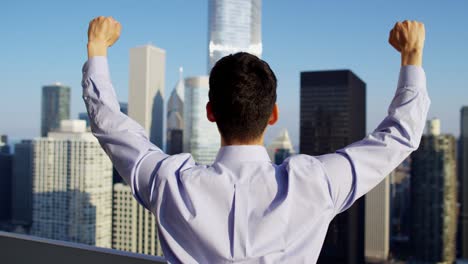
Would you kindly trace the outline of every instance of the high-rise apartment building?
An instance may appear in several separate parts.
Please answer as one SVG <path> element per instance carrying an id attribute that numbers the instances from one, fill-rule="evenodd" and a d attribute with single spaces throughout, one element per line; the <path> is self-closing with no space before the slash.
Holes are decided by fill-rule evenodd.
<path id="1" fill-rule="evenodd" d="M 33 223 L 31 233 L 34 235 L 53 239 L 77 242 L 102 247 L 111 247 L 112 201 L 112 166 L 111 162 L 93 135 L 86 132 L 86 123 L 81 120 L 63 120 L 59 131 L 49 133 L 48 138 L 39 138 L 32 141 L 33 153 Z"/>
<path id="2" fill-rule="evenodd" d="M 312 155 L 319 155 L 333 152 L 364 137 L 366 128 L 365 121 L 365 96 L 366 84 L 350 70 L 336 70 L 331 71 L 301 72 L 300 107 L 300 153 Z M 340 214 L 331 222 L 318 262 L 323 263 L 364 263 L 364 199 L 360 198 L 351 208 Z"/>
<path id="3" fill-rule="evenodd" d="M 33 174 L 33 145 L 31 140 L 23 140 L 15 145 L 15 150 L 13 158 L 13 166 L 12 170 L 13 175 L 12 184 L 12 223 L 16 225 L 20 225 L 29 229 L 32 223 L 32 208 Z"/>
<path id="4" fill-rule="evenodd" d="M 455 262 L 456 247 L 457 209 L 457 185 L 455 151 L 455 138 L 451 135 L 440 135 L 440 129 L 433 129 L 434 123 L 437 127 L 437 120 L 432 122 L 427 126 L 428 133 L 422 137 L 420 146 L 412 155 L 411 182 L 411 246 L 412 260 L 424 263 L 451 263 Z"/>
<path id="5" fill-rule="evenodd" d="M 291 155 L 295 154 L 295 152 L 288 133 L 287 129 L 283 129 L 279 134 L 272 142 L 271 144 L 267 146 L 267 151 L 269 155 L 271 160 L 276 164 L 281 164 L 285 159 Z"/>
<path id="6" fill-rule="evenodd" d="M 184 110 L 184 121 L 183 144 L 183 152 L 191 153 L 195 160 L 196 161 L 201 164 L 211 164 L 215 159 L 220 146 L 220 136 L 215 123 L 208 120 L 206 116 L 206 105 L 208 101 L 209 81 L 208 76 L 189 77 L 185 79 Z"/>
<path id="7" fill-rule="evenodd" d="M 163 120 L 164 116 L 164 98 L 165 76 L 165 62 L 166 54 L 165 50 L 149 45 L 143 46 L 130 49 L 129 83 L 128 104 L 128 115 L 142 126 L 145 130 L 151 142 L 152 142 L 162 149 L 164 125 Z"/>
<path id="8" fill-rule="evenodd" d="M 162 256 L 162 250 L 158 239 L 156 218 L 151 212 L 147 210 L 136 201 L 132 194 L 130 186 L 120 183 L 114 184 L 113 199 L 112 243 L 112 248 L 127 251 L 138 253 Z"/>
<path id="9" fill-rule="evenodd" d="M 70 87 L 63 85 L 59 83 L 55 83 L 55 84 L 43 86 L 42 89 L 42 99 L 41 122 L 41 136 L 46 137 L 49 131 L 53 131 L 59 128 L 61 120 L 66 120 L 70 119 Z"/>
<path id="10" fill-rule="evenodd" d="M 230 54 L 242 51 L 261 57 L 262 51 L 261 22 L 261 18 L 262 0 L 209 0 L 209 18 L 208 29 L 209 35 L 208 56 L 208 72 L 220 58 Z"/>
<path id="11" fill-rule="evenodd" d="M 458 240 L 458 254 L 460 258 L 464 259 L 468 259 L 468 106 L 464 106 L 461 110 L 461 119 L 460 128 L 461 128 L 459 141 L 458 160 L 458 164 L 459 168 L 458 172 L 459 176 L 458 180 L 459 184 L 459 198 L 460 208 L 459 217 Z"/>
<path id="12" fill-rule="evenodd" d="M 172 92 L 168 102 L 167 111 L 167 133 L 166 152 L 171 155 L 174 154 L 178 154 L 183 152 L 183 137 L 184 121 L 183 117 L 184 99 L 184 92 L 185 88 L 184 81 L 182 77 L 182 67 L 179 70 L 179 80 L 176 85 Z"/>
<path id="13" fill-rule="evenodd" d="M 390 176 L 388 176 L 365 196 L 365 253 L 366 263 L 383 263 L 389 258 L 390 242 Z"/>
<path id="14" fill-rule="evenodd" d="M 1 135 L 0 138 L 0 153 L 6 154 L 10 154 L 10 147 L 8 143 L 8 136 L 6 135 Z"/>

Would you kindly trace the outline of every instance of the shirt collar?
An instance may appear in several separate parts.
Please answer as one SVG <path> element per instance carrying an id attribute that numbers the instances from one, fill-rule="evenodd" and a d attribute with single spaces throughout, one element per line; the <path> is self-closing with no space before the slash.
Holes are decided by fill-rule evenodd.
<path id="1" fill-rule="evenodd" d="M 271 162 L 270 158 L 264 146 L 256 145 L 232 145 L 226 146 L 220 148 L 214 163 L 223 163 L 244 162 Z"/>

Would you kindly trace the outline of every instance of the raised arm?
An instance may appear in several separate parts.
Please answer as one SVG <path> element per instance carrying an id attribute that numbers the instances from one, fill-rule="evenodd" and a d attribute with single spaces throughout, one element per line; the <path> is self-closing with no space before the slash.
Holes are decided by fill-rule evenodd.
<path id="1" fill-rule="evenodd" d="M 117 21 L 110 17 L 99 17 L 92 20 L 89 25 L 88 36 L 88 59 L 83 68 L 83 76 L 82 83 L 84 99 L 90 120 L 91 129 L 119 173 L 131 187 L 135 197 L 140 203 L 149 208 L 150 193 L 155 179 L 156 171 L 160 164 L 167 156 L 156 146 L 150 142 L 143 128 L 136 122 L 121 112 L 114 88 L 111 82 L 107 60 L 107 48 L 113 45 L 119 38 L 121 26 Z"/>
<path id="2" fill-rule="evenodd" d="M 316 157 L 322 162 L 324 170 L 328 177 L 332 199 L 335 205 L 336 213 L 340 213 L 348 208 L 359 198 L 371 190 L 404 160 L 410 153 L 418 148 L 423 131 L 430 102 L 426 89 L 426 81 L 425 74 L 422 68 L 422 57 L 425 35 L 424 24 L 414 21 L 406 21 L 396 24 L 390 33 L 389 43 L 401 54 L 401 67 L 399 79 L 395 95 L 388 110 L 388 115 L 372 133 L 362 140 L 339 150 L 335 153 Z"/>

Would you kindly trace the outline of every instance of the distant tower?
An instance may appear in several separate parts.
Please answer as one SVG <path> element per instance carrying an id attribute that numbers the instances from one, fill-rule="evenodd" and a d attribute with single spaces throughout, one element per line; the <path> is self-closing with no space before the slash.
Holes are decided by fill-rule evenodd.
<path id="1" fill-rule="evenodd" d="M 459 187 L 459 192 L 460 214 L 459 220 L 458 239 L 459 257 L 463 259 L 468 259 L 468 106 L 464 106 L 461 110 L 461 118 L 460 129 L 461 127 L 459 142 L 459 152 L 458 159 L 459 173 L 458 177 Z"/>
<path id="2" fill-rule="evenodd" d="M 85 120 L 62 120 L 60 129 L 55 132 L 50 132 L 48 138 L 39 138 L 32 141 L 33 149 L 33 223 L 31 233 L 37 236 L 53 239 L 76 242 L 103 247 L 111 247 L 112 201 L 112 164 L 94 136 L 86 130 Z"/>
<path id="3" fill-rule="evenodd" d="M 209 0 L 209 21 L 208 26 L 209 38 L 208 55 L 209 53 L 208 64 L 208 73 L 220 58 L 233 53 L 244 51 L 252 54 L 261 57 L 262 51 L 261 22 L 261 14 L 262 0 Z"/>
<path id="4" fill-rule="evenodd" d="M 165 62 L 166 53 L 165 50 L 149 45 L 130 49 L 129 86 L 128 115 L 140 124 L 144 128 L 151 141 L 162 149 L 163 143 L 163 132 L 164 126 L 163 122 L 164 108 Z"/>
<path id="5" fill-rule="evenodd" d="M 198 76 L 185 79 L 184 110 L 184 122 L 183 145 L 183 151 L 186 152 L 191 153 L 196 161 L 202 164 L 211 164 L 215 159 L 220 146 L 220 136 L 215 123 L 209 121 L 206 116 L 205 108 L 208 101 L 209 80 L 208 76 Z"/>
<path id="6" fill-rule="evenodd" d="M 333 152 L 365 137 L 365 104 L 366 84 L 350 70 L 336 70 L 332 71 L 301 72 L 300 109 L 300 152 L 309 155 L 320 155 Z M 317 263 L 364 263 L 364 221 L 365 213 L 364 198 L 359 198 L 352 207 L 335 217 L 329 227 L 319 259 Z"/>
<path id="7" fill-rule="evenodd" d="M 163 256 L 162 255 L 162 250 L 158 238 L 156 217 L 142 206 L 134 199 L 130 186 L 120 183 L 114 183 L 113 200 L 112 242 L 112 248 L 137 253 Z"/>
<path id="8" fill-rule="evenodd" d="M 185 88 L 184 81 L 182 75 L 183 71 L 182 66 L 179 70 L 179 80 L 176 85 L 170 96 L 167 108 L 167 135 L 166 152 L 171 155 L 174 154 L 178 154 L 183 152 L 183 147 L 184 111 L 184 92 Z"/>
<path id="9" fill-rule="evenodd" d="M 428 127 L 428 133 L 422 137 L 420 146 L 412 155 L 411 184 L 411 250 L 414 261 L 429 263 L 453 263 L 455 260 L 456 249 L 455 245 L 457 222 L 457 186 L 455 152 L 455 138 L 451 135 L 440 135 L 440 129 L 431 129 L 431 126 L 436 127 L 440 127 L 439 120 L 431 120 Z"/>
<path id="10" fill-rule="evenodd" d="M 48 132 L 52 131 L 60 127 L 60 121 L 70 119 L 70 87 L 63 85 L 59 83 L 55 83 L 55 84 L 43 86 L 42 89 L 41 131 L 41 136 L 46 137 Z"/>
<path id="11" fill-rule="evenodd" d="M 365 196 L 365 250 L 366 263 L 385 263 L 389 256 L 390 246 L 390 176 L 387 176 Z"/>
<path id="12" fill-rule="evenodd" d="M 277 164 L 281 164 L 285 159 L 291 155 L 295 154 L 295 152 L 288 133 L 287 129 L 283 129 L 279 134 L 267 148 L 267 151 L 272 161 Z"/>
<path id="13" fill-rule="evenodd" d="M 34 159 L 33 145 L 31 140 L 24 140 L 19 143 L 15 144 L 15 150 L 13 158 L 13 168 L 12 191 L 12 223 L 16 225 L 21 225 L 29 229 L 32 223 L 32 208 L 33 204 L 32 200 L 33 192 L 33 157 Z"/>

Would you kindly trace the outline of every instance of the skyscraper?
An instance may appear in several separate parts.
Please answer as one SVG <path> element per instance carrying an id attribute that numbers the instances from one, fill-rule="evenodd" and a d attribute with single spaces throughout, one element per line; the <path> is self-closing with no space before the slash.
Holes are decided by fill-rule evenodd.
<path id="1" fill-rule="evenodd" d="M 387 177 L 381 182 L 365 196 L 365 241 L 365 253 L 366 263 L 382 263 L 388 259 L 390 247 L 390 177 Z"/>
<path id="2" fill-rule="evenodd" d="M 8 143 L 8 136 L 6 135 L 1 135 L 0 138 L 0 153 L 6 154 L 10 154 L 10 147 Z"/>
<path id="3" fill-rule="evenodd" d="M 41 129 L 41 136 L 46 137 L 48 132 L 52 131 L 59 128 L 61 120 L 65 120 L 70 119 L 70 87 L 63 85 L 59 83 L 55 83 L 55 84 L 43 86 L 42 91 Z"/>
<path id="4" fill-rule="evenodd" d="M 129 186 L 121 183 L 114 184 L 113 199 L 112 243 L 112 248 L 127 251 L 138 253 L 162 256 L 162 250 L 158 239 L 156 218 L 151 212 L 147 210 L 136 201 L 133 196 Z"/>
<path id="5" fill-rule="evenodd" d="M 277 164 L 281 164 L 286 158 L 295 153 L 294 149 L 289 136 L 287 129 L 283 129 L 270 145 L 267 146 L 267 151 L 272 161 Z"/>
<path id="6" fill-rule="evenodd" d="M 0 222 L 9 222 L 11 219 L 11 192 L 12 170 L 12 155 L 10 154 L 0 152 Z"/>
<path id="7" fill-rule="evenodd" d="M 49 137 L 36 139 L 32 142 L 33 148 L 33 217 L 32 234 L 38 236 L 54 239 L 83 243 L 103 247 L 111 247 L 112 201 L 112 166 L 111 162 L 93 135 L 86 132 L 85 122 L 80 120 L 63 120 L 59 131 L 49 133 Z"/>
<path id="8" fill-rule="evenodd" d="M 189 77 L 185 79 L 184 110 L 184 122 L 183 145 L 183 151 L 186 152 L 191 153 L 196 161 L 202 164 L 211 164 L 216 157 L 220 144 L 220 136 L 215 123 L 209 121 L 206 116 L 205 108 L 208 101 L 209 81 L 208 76 Z"/>
<path id="9" fill-rule="evenodd" d="M 179 70 L 179 80 L 176 85 L 172 92 L 168 102 L 167 111 L 167 135 L 166 152 L 171 155 L 174 154 L 182 153 L 183 149 L 183 136 L 184 122 L 183 118 L 184 114 L 183 110 L 184 106 L 184 92 L 185 88 L 184 81 L 182 75 L 183 70 L 181 67 Z"/>
<path id="10" fill-rule="evenodd" d="M 232 53 L 243 51 L 248 52 L 261 58 L 262 50 L 261 23 L 261 10 L 262 4 L 261 0 L 209 0 L 209 18 L 208 29 L 209 35 L 208 56 L 208 73 L 216 62 L 221 58 Z"/>
<path id="11" fill-rule="evenodd" d="M 31 140 L 24 140 L 19 143 L 15 144 L 15 150 L 13 158 L 13 165 L 12 194 L 12 223 L 16 225 L 21 225 L 29 229 L 32 223 L 32 197 L 33 185 L 32 181 L 33 171 L 33 145 Z"/>
<path id="12" fill-rule="evenodd" d="M 332 71 L 301 72 L 300 111 L 300 152 L 304 154 L 317 155 L 333 152 L 365 137 L 365 94 L 366 84 L 350 70 L 336 70 Z M 318 263 L 364 263 L 364 199 L 360 198 L 351 208 L 335 217 L 331 223 L 319 259 Z"/>
<path id="13" fill-rule="evenodd" d="M 164 126 L 163 122 L 164 108 L 165 63 L 166 54 L 164 50 L 151 45 L 142 46 L 130 49 L 129 84 L 129 88 L 128 115 L 139 123 L 145 129 L 150 141 L 162 148 Z"/>
<path id="14" fill-rule="evenodd" d="M 459 257 L 463 259 L 468 259 L 468 106 L 464 106 L 461 110 L 461 122 L 460 127 L 461 129 L 459 141 L 459 158 L 458 162 L 459 170 L 459 201 L 461 206 L 460 209 L 459 225 L 458 234 L 458 247 Z"/>
<path id="15" fill-rule="evenodd" d="M 440 129 L 437 125 L 438 121 L 433 121 L 428 124 L 428 133 L 422 137 L 420 146 L 412 155 L 411 182 L 411 249 L 413 260 L 426 263 L 453 263 L 455 260 L 456 249 L 455 245 L 457 222 L 457 185 L 455 155 L 455 138 L 451 135 L 440 135 Z"/>

